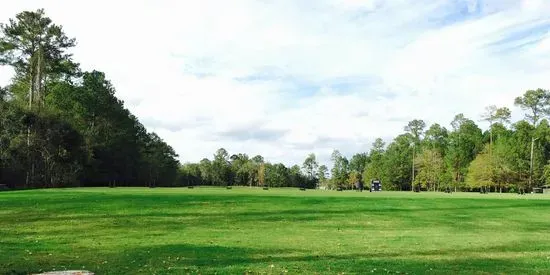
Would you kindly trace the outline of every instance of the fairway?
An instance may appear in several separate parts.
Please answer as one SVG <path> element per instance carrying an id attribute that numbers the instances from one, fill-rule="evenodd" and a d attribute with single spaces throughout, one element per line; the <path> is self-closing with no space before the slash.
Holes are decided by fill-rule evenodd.
<path id="1" fill-rule="evenodd" d="M 183 188 L 82 188 L 0 192 L 0 274 L 25 274 L 42 271 L 73 269 L 84 269 L 101 274 L 239 274 L 247 273 L 287 274 L 406 274 L 488 274 L 550 274 L 550 195 L 535 195 L 459 193 L 345 192 L 288 189 L 200 188 L 191 189 Z"/>

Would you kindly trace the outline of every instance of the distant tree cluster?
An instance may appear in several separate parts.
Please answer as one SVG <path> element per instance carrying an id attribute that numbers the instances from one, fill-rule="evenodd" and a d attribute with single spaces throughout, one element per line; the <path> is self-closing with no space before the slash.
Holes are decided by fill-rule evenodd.
<path id="1" fill-rule="evenodd" d="M 446 189 L 459 190 L 500 191 L 530 191 L 532 188 L 550 183 L 550 126 L 547 118 L 550 114 L 550 91 L 541 89 L 527 91 L 515 100 L 515 104 L 526 111 L 525 119 L 510 124 L 511 111 L 505 107 L 488 106 L 481 119 L 489 124 L 488 130 L 483 132 L 473 120 L 458 114 L 451 123 L 452 129 L 448 130 L 437 123 L 427 127 L 424 121 L 416 119 L 410 122 L 404 127 L 405 133 L 398 136 L 386 147 L 382 139 L 378 139 L 373 143 L 371 151 L 367 154 L 357 154 L 349 161 L 336 150 L 332 156 L 332 179 L 323 181 L 328 187 L 353 188 L 352 183 L 357 181 L 358 173 L 362 173 L 361 180 L 367 183 L 374 179 L 381 179 L 386 189 L 401 190 L 431 190 L 436 191 Z"/>
<path id="2" fill-rule="evenodd" d="M 0 25 L 0 65 L 12 66 L 16 74 L 8 86 L 0 88 L 0 183 L 13 188 L 60 187 L 69 186 L 122 186 L 127 185 L 150 186 L 173 184 L 176 180 L 179 163 L 173 149 L 154 133 L 147 132 L 143 125 L 123 106 L 123 102 L 115 97 L 115 90 L 101 71 L 82 72 L 67 50 L 76 45 L 75 39 L 67 37 L 61 26 L 55 25 L 50 18 L 46 17 L 43 10 L 21 12 L 7 23 Z"/>
<path id="3" fill-rule="evenodd" d="M 273 164 L 265 161 L 263 157 L 258 155 L 251 158 L 245 154 L 235 154 L 230 156 L 226 149 L 220 148 L 214 155 L 212 161 L 206 158 L 197 163 L 186 163 L 181 166 L 178 181 L 178 186 L 195 186 L 199 185 L 214 186 L 230 186 L 234 185 L 254 187 L 285 187 L 316 188 L 318 181 L 318 165 L 314 154 L 312 154 L 307 157 L 302 167 L 295 165 L 290 168 L 281 163 L 277 163 Z"/>
<path id="4" fill-rule="evenodd" d="M 417 119 L 410 121 L 404 128 L 405 133 L 398 136 L 388 145 L 380 138 L 376 139 L 372 145 L 370 152 L 354 154 L 349 160 L 337 150 L 331 154 L 332 167 L 330 171 L 325 165 L 319 165 L 314 154 L 308 155 L 301 166 L 295 165 L 289 168 L 281 164 L 266 163 L 261 155 L 250 159 L 246 154 L 229 155 L 224 149 L 218 150 L 212 161 L 204 159 L 199 163 L 185 163 L 180 170 L 180 185 L 228 185 L 288 187 L 305 187 L 309 188 L 322 187 L 328 189 L 354 189 L 359 182 L 366 184 L 375 179 L 381 180 L 385 190 L 414 190 L 439 191 L 443 190 L 484 191 L 528 191 L 535 187 L 550 183 L 550 125 L 544 117 L 550 114 L 550 91 L 541 89 L 527 91 L 523 96 L 517 98 L 515 104 L 527 111 L 526 119 L 511 123 L 511 111 L 505 107 L 488 106 L 481 119 L 489 124 L 488 130 L 484 131 L 471 119 L 459 114 L 454 117 L 449 130 L 437 123 L 428 127 L 424 121 Z"/>

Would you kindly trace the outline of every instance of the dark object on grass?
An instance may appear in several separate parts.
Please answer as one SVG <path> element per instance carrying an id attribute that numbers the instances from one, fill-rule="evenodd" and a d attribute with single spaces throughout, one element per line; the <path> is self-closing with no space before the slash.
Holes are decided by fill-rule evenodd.
<path id="1" fill-rule="evenodd" d="M 227 186 L 226 189 L 232 189 L 232 186 Z"/>
<path id="2" fill-rule="evenodd" d="M 451 188 L 447 187 L 444 191 L 446 193 L 452 193 L 452 192 Z"/>
<path id="3" fill-rule="evenodd" d="M 381 182 L 380 180 L 371 180 L 371 192 L 377 192 L 382 191 L 382 187 Z"/>
<path id="4" fill-rule="evenodd" d="M 193 189 L 195 187 L 193 186 L 188 186 L 189 189 Z"/>
<path id="5" fill-rule="evenodd" d="M 355 184 L 356 190 L 360 192 L 362 192 L 364 188 L 364 183 L 363 185 L 362 181 L 357 181 Z"/>
<path id="6" fill-rule="evenodd" d="M 306 188 L 302 187 L 298 189 L 302 190 L 300 191 L 306 191 Z"/>
<path id="7" fill-rule="evenodd" d="M 266 187 L 263 187 L 263 190 L 268 190 L 270 188 Z"/>

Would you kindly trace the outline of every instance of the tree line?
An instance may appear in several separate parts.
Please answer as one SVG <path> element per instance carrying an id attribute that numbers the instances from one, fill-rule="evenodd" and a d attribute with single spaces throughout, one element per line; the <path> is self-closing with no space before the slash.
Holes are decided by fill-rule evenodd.
<path id="1" fill-rule="evenodd" d="M 525 119 L 511 123 L 511 110 L 506 107 L 488 106 L 478 119 L 488 124 L 488 129 L 484 131 L 471 119 L 467 118 L 462 114 L 457 114 L 450 124 L 452 128 L 448 129 L 436 123 L 428 127 L 423 120 L 416 119 L 409 122 L 404 128 L 404 133 L 398 136 L 387 146 L 380 137 L 373 143 L 370 152 L 354 155 L 349 161 L 335 150 L 332 157 L 333 162 L 332 179 L 324 182 L 326 186 L 352 188 L 354 182 L 361 180 L 367 183 L 374 179 L 380 179 L 386 189 L 397 190 L 447 190 L 515 192 L 520 191 L 525 192 L 550 183 L 550 126 L 546 118 L 550 115 L 550 92 L 541 88 L 534 90 L 529 90 L 515 99 L 514 104 L 525 111 Z"/>
<path id="2" fill-rule="evenodd" d="M 180 185 L 227 185 L 322 188 L 333 189 L 353 189 L 361 182 L 367 185 L 373 180 L 381 180 L 385 190 L 468 191 L 528 192 L 534 188 L 550 183 L 550 126 L 547 118 L 550 114 L 550 91 L 541 89 L 526 91 L 523 95 L 516 98 L 514 104 L 525 110 L 525 119 L 511 123 L 511 110 L 506 107 L 488 106 L 483 114 L 478 119 L 488 124 L 488 129 L 483 131 L 474 120 L 466 117 L 462 114 L 457 114 L 451 122 L 451 130 L 437 123 L 427 126 L 423 120 L 415 119 L 404 126 L 404 133 L 397 136 L 387 146 L 381 137 L 375 140 L 369 152 L 355 154 L 349 160 L 336 149 L 331 156 L 332 166 L 330 170 L 324 165 L 319 165 L 314 154 L 308 155 L 301 166 L 295 165 L 289 168 L 282 164 L 272 164 L 265 161 L 260 155 L 250 158 L 245 154 L 229 155 L 224 148 L 217 150 L 212 161 L 206 158 L 197 163 L 185 163 L 180 170 Z"/>
<path id="3" fill-rule="evenodd" d="M 67 36 L 60 25 L 55 25 L 41 9 L 36 11 L 25 11 L 18 14 L 7 23 L 0 25 L 0 65 L 11 66 L 16 74 L 7 87 L 0 87 L 0 183 L 12 188 L 28 188 L 82 186 L 124 186 L 128 185 L 147 186 L 174 182 L 178 175 L 179 162 L 173 149 L 154 133 L 148 131 L 124 106 L 123 102 L 116 97 L 114 88 L 101 71 L 82 71 L 68 50 L 76 45 L 76 40 Z"/>
<path id="4" fill-rule="evenodd" d="M 387 144 L 380 138 L 375 140 L 370 151 L 356 154 L 349 159 L 335 149 L 331 156 L 332 168 L 319 164 L 314 154 L 309 154 L 301 165 L 286 166 L 280 163 L 269 163 L 260 154 L 253 157 L 240 153 L 230 155 L 223 147 L 214 153 L 212 160 L 206 158 L 197 163 L 180 164 L 173 149 L 154 133 L 148 131 L 115 95 L 115 90 L 104 73 L 97 71 L 82 71 L 67 50 L 76 46 L 76 40 L 67 36 L 60 25 L 55 25 L 42 9 L 35 11 L 24 11 L 0 26 L 0 65 L 12 66 L 16 74 L 6 87 L 0 87 L 0 184 L 15 188 L 86 186 L 191 186 L 195 185 L 297 187 L 306 188 L 353 189 L 358 182 L 368 183 L 374 179 L 380 179 L 385 190 L 459 190 L 526 191 L 550 183 L 550 126 L 547 118 L 550 114 L 550 91 L 542 89 L 528 90 L 513 102 L 525 111 L 525 119 L 511 123 L 511 110 L 505 107 L 489 106 L 481 117 L 470 119 L 461 114 L 455 116 L 449 129 L 436 123 L 429 126 L 422 120 L 416 118 L 404 126 L 404 132 Z M 485 132 L 473 120 L 483 120 L 489 126 Z"/>
<path id="5" fill-rule="evenodd" d="M 252 157 L 242 153 L 231 155 L 222 147 L 216 151 L 212 160 L 205 158 L 198 163 L 186 163 L 181 166 L 177 186 L 194 186 L 198 185 L 215 186 L 230 186 L 234 185 L 254 187 L 284 187 L 315 188 L 320 176 L 315 157 L 315 155 L 310 154 L 304 163 L 303 168 L 295 164 L 290 168 L 281 163 L 272 163 L 265 161 L 263 157 L 259 155 Z"/>

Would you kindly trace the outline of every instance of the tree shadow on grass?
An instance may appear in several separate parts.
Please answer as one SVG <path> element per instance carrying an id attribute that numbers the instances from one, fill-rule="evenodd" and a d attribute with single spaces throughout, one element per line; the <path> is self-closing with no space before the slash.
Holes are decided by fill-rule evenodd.
<path id="1" fill-rule="evenodd" d="M 541 246 L 534 243 L 511 243 L 503 245 L 483 247 L 477 246 L 467 248 L 424 251 L 390 251 L 384 252 L 366 251 L 359 253 L 340 253 L 294 249 L 262 248 L 250 248 L 210 245 L 197 245 L 184 243 L 159 245 L 143 245 L 110 251 L 76 250 L 77 259 L 73 257 L 55 257 L 22 259 L 9 263 L 0 263 L 0 274 L 26 274 L 55 268 L 76 269 L 83 266 L 99 274 L 240 274 L 248 272 L 279 274 L 287 271 L 291 274 L 339 274 L 343 272 L 354 274 L 376 273 L 411 274 L 532 274 L 537 273 L 546 274 L 550 273 L 550 262 L 542 257 L 533 257 L 531 253 L 539 253 L 543 251 L 550 251 L 550 245 Z"/>
<path id="2" fill-rule="evenodd" d="M 183 228 L 225 228 L 229 224 L 233 225 L 257 223 L 278 225 L 292 223 L 306 223 L 319 225 L 328 230 L 339 230 L 348 229 L 357 230 L 366 229 L 365 225 L 370 221 L 384 221 L 389 224 L 410 228 L 418 228 L 428 226 L 446 227 L 451 229 L 488 230 L 496 231 L 509 229 L 516 232 L 538 232 L 546 230 L 550 225 L 550 220 L 533 220 L 521 215 L 511 215 L 516 209 L 530 209 L 533 205 L 511 203 L 502 205 L 458 207 L 434 207 L 427 209 L 412 209 L 400 207 L 382 208 L 373 210 L 368 207 L 358 207 L 351 209 L 333 209 L 329 208 L 305 209 L 280 209 L 260 211 L 241 208 L 236 211 L 232 210 L 213 212 L 200 212 L 196 209 L 177 209 L 171 208 L 154 210 L 139 208 L 130 208 L 123 212 L 114 211 L 110 213 L 106 211 L 87 212 L 82 209 L 78 211 L 46 212 L 11 213 L 4 216 L 0 224 L 15 225 L 19 226 L 28 224 L 27 228 L 33 228 L 35 222 L 68 226 L 72 225 L 79 230 L 70 230 L 55 226 L 39 228 L 42 234 L 68 236 L 69 235 L 87 235 L 90 231 L 113 230 L 128 228 L 147 228 L 153 230 L 175 231 Z M 385 229 L 384 225 L 377 224 L 374 228 Z M 25 234 L 20 232 L 13 231 L 6 234 Z M 543 211 L 543 207 L 533 211 Z M 536 205 L 542 204 L 536 201 Z"/>
<path id="3" fill-rule="evenodd" d="M 114 229 L 127 227 L 136 228 L 147 228 L 163 230 L 175 230 L 185 227 L 209 228 L 226 226 L 228 224 L 271 223 L 275 225 L 283 223 L 315 223 L 323 226 L 328 230 L 351 229 L 359 230 L 365 228 L 363 224 L 372 221 L 382 221 L 412 228 L 427 226 L 433 226 L 453 228 L 482 229 L 496 230 L 509 228 L 518 232 L 535 232 L 547 229 L 550 224 L 550 220 L 531 220 L 522 215 L 512 215 L 517 209 L 529 209 L 534 205 L 514 204 L 505 204 L 482 207 L 478 205 L 465 207 L 436 207 L 420 209 L 412 209 L 400 207 L 373 209 L 366 207 L 356 207 L 352 209 L 333 209 L 329 208 L 305 209 L 278 209 L 262 211 L 254 210 L 248 210 L 244 207 L 234 210 L 211 212 L 206 211 L 202 212 L 198 209 L 176 209 L 172 208 L 153 210 L 145 208 L 128 208 L 124 212 L 103 210 L 89 212 L 82 209 L 78 211 L 68 210 L 61 212 L 53 211 L 44 213 L 31 211 L 24 213 L 11 213 L 4 216 L 0 224 L 11 224 L 22 225 L 28 223 L 31 229 L 34 222 L 45 222 L 55 224 L 77 224 L 81 229 L 86 226 L 96 229 Z M 43 233 L 56 234 L 64 234 L 63 229 L 54 228 L 41 228 Z M 82 230 L 76 230 L 65 234 L 83 234 Z M 543 207 L 532 211 L 543 211 Z M 503 226 L 494 225 L 500 222 Z M 48 229 L 52 232 L 43 232 Z M 385 226 L 377 225 L 383 229 Z M 536 205 L 542 204 L 537 201 Z"/>
<path id="4" fill-rule="evenodd" d="M 178 274 L 183 271 L 192 273 L 211 274 L 242 274 L 248 271 L 256 273 L 267 272 L 280 273 L 286 270 L 295 274 L 327 273 L 334 274 L 343 272 L 348 273 L 364 274 L 373 271 L 384 273 L 394 273 L 423 274 L 427 273 L 476 274 L 485 273 L 528 274 L 538 272 L 546 273 L 550 272 L 550 263 L 541 259 L 534 259 L 525 257 L 519 258 L 511 252 L 539 252 L 541 248 L 531 249 L 522 245 L 522 249 L 514 249 L 510 246 L 477 247 L 462 249 L 424 251 L 416 253 L 404 252 L 374 252 L 330 254 L 312 251 L 285 249 L 258 249 L 237 247 L 192 245 L 188 244 L 172 244 L 156 246 L 145 246 L 125 251 L 119 254 L 108 256 L 113 263 L 120 263 L 119 268 L 125 268 L 124 263 L 136 263 L 131 273 L 149 272 Z M 484 256 L 484 253 L 502 253 L 495 256 Z M 104 271 L 118 272 L 109 268 Z M 550 248 L 546 246 L 541 249 Z"/>
<path id="5" fill-rule="evenodd" d="M 124 197 L 118 196 L 110 198 L 79 198 L 68 200 L 62 198 L 42 201 L 34 206 L 40 206 L 30 211 L 18 203 L 14 205 L 2 205 L 6 209 L 15 209 L 12 213 L 6 215 L 6 219 L 16 219 L 22 222 L 31 222 L 39 220 L 62 220 L 68 217 L 59 213 L 71 213 L 67 216 L 74 216 L 81 219 L 115 217 L 172 216 L 176 217 L 195 216 L 214 218 L 230 216 L 255 219 L 270 218 L 276 215 L 292 217 L 303 215 L 349 215 L 364 213 L 386 215 L 407 215 L 411 213 L 442 213 L 449 212 L 474 213 L 485 210 L 526 209 L 532 208 L 539 210 L 550 208 L 550 201 L 493 201 L 489 203 L 482 201 L 470 201 L 462 203 L 455 200 L 450 202 L 443 199 L 425 200 L 431 203 L 422 203 L 422 200 L 416 200 L 415 207 L 403 207 L 404 203 L 402 198 L 373 198 L 374 204 L 361 200 L 362 205 L 358 206 L 356 200 L 361 198 L 352 197 L 327 200 L 314 208 L 303 209 L 312 204 L 306 199 L 288 197 L 274 202 L 268 197 L 256 197 L 250 196 L 238 202 L 233 201 L 230 203 L 242 208 L 247 203 L 251 203 L 264 206 L 265 211 L 251 210 L 236 212 L 230 209 L 224 210 L 227 203 L 228 196 L 194 196 L 190 198 L 168 197 L 158 195 L 149 197 L 130 195 Z M 208 212 L 200 208 L 201 204 L 216 210 L 215 212 Z M 353 205 L 353 208 L 346 208 L 334 209 L 334 205 Z M 269 206 L 275 203 L 280 207 L 292 209 L 279 209 L 271 210 Z M 132 212 L 117 213 L 119 210 L 135 210 Z"/>

